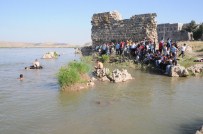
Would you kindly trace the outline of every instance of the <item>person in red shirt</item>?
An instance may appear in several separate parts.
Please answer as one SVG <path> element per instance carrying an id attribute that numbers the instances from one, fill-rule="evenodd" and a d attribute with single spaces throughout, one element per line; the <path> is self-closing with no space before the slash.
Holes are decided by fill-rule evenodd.
<path id="1" fill-rule="evenodd" d="M 163 40 L 159 42 L 159 52 L 162 53 L 163 46 L 164 44 Z"/>
<path id="2" fill-rule="evenodd" d="M 120 55 L 122 55 L 125 45 L 125 43 L 126 42 L 122 41 L 120 43 Z"/>

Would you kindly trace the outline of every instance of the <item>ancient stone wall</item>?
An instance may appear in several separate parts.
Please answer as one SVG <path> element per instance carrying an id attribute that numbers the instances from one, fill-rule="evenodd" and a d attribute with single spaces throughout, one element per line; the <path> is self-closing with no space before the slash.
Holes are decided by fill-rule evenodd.
<path id="1" fill-rule="evenodd" d="M 157 15 L 154 13 L 149 14 L 135 15 L 133 16 L 129 19 L 125 19 L 123 20 L 121 16 L 118 12 L 114 11 L 115 12 L 109 12 L 94 14 L 91 21 L 92 25 L 92 35 L 91 35 L 93 47 L 96 45 L 101 44 L 107 42 L 116 41 L 127 40 L 140 41 L 144 39 L 145 38 L 153 40 L 153 39 L 157 40 L 157 24 L 155 18 Z"/>
<path id="2" fill-rule="evenodd" d="M 183 30 L 184 24 L 178 23 L 171 24 L 168 23 L 164 24 L 159 24 L 157 25 L 158 39 L 159 41 L 163 39 L 161 38 L 164 38 L 166 42 L 167 38 L 169 38 L 175 41 L 185 41 L 192 40 L 193 38 L 193 37 L 192 33 L 188 32 Z"/>
<path id="3" fill-rule="evenodd" d="M 189 41 L 193 39 L 193 34 L 189 32 L 185 31 L 179 31 L 175 32 L 166 32 L 165 34 L 163 33 L 158 33 L 158 39 L 159 41 L 162 40 L 163 37 L 165 40 L 165 41 L 169 38 L 173 40 L 174 41 Z"/>

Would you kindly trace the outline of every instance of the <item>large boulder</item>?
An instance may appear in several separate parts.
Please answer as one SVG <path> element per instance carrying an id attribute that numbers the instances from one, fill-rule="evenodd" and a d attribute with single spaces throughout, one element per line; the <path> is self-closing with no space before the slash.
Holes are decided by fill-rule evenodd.
<path id="1" fill-rule="evenodd" d="M 83 56 L 88 56 L 92 55 L 92 46 L 86 46 L 81 48 L 81 52 Z"/>
<path id="2" fill-rule="evenodd" d="M 41 57 L 44 59 L 52 59 L 52 55 L 48 53 L 45 54 Z"/>
<path id="3" fill-rule="evenodd" d="M 131 75 L 131 74 L 128 73 L 126 69 L 124 69 L 121 71 L 117 69 L 115 69 L 112 73 L 112 77 L 113 81 L 117 83 L 120 82 L 125 82 L 125 81 L 133 79 Z"/>
<path id="4" fill-rule="evenodd" d="M 75 48 L 75 54 L 81 54 L 82 53 L 80 49 L 81 48 Z"/>
<path id="5" fill-rule="evenodd" d="M 102 81 L 112 81 L 116 83 L 121 82 L 125 82 L 125 81 L 133 79 L 131 75 L 131 73 L 130 75 L 126 69 L 124 69 L 121 71 L 118 69 L 113 70 L 111 74 L 110 70 L 108 68 L 104 68 L 102 69 L 98 69 L 95 71 L 95 75 Z"/>
<path id="6" fill-rule="evenodd" d="M 56 52 L 49 52 L 45 54 L 41 57 L 44 59 L 51 59 L 56 58 L 60 55 Z"/>
<path id="7" fill-rule="evenodd" d="M 187 54 L 188 53 L 192 53 L 193 51 L 192 47 L 191 46 L 187 46 L 186 49 Z"/>
<path id="8" fill-rule="evenodd" d="M 114 82 L 118 83 L 116 82 L 122 82 L 122 72 L 120 70 L 116 69 L 112 72 L 112 80 L 113 78 Z"/>
<path id="9" fill-rule="evenodd" d="M 100 78 L 104 77 L 105 76 L 110 74 L 110 70 L 108 68 L 104 68 L 102 69 L 98 69 L 95 71 L 95 75 Z"/>
<path id="10" fill-rule="evenodd" d="M 185 67 L 178 65 L 179 66 L 175 66 L 171 67 L 170 71 L 169 76 L 174 77 L 185 77 L 189 75 L 189 73 L 187 69 L 185 69 Z"/>
<path id="11" fill-rule="evenodd" d="M 192 66 L 187 68 L 188 71 L 192 72 L 192 74 L 196 74 L 201 73 L 203 72 L 203 64 L 196 64 Z"/>
<path id="12" fill-rule="evenodd" d="M 203 125 L 200 130 L 197 130 L 195 134 L 203 134 Z"/>
<path id="13" fill-rule="evenodd" d="M 123 82 L 125 82 L 125 81 L 133 79 L 130 73 L 129 74 L 125 68 L 124 70 L 123 68 L 122 73 Z"/>

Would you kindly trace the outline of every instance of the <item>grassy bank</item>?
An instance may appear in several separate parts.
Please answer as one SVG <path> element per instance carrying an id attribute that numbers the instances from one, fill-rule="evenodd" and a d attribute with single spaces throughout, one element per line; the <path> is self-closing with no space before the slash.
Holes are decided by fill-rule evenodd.
<path id="1" fill-rule="evenodd" d="M 58 75 L 57 74 L 59 84 L 62 90 L 63 89 L 68 89 L 68 88 L 77 84 L 84 83 L 88 80 L 87 79 L 86 72 L 87 74 L 89 70 L 89 66 L 83 62 L 79 62 L 73 61 L 75 62 L 71 62 L 67 65 L 63 67 L 59 70 Z"/>
<path id="2" fill-rule="evenodd" d="M 180 64 L 182 66 L 186 67 L 186 68 L 194 65 L 197 64 L 197 63 L 193 61 L 198 59 L 197 58 L 189 55 L 187 55 L 183 58 L 181 58 L 178 60 L 178 64 Z"/>

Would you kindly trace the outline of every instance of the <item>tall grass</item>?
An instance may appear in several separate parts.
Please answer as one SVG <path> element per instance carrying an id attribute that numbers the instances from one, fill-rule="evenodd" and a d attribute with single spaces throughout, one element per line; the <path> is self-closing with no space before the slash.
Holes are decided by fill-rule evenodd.
<path id="1" fill-rule="evenodd" d="M 77 83 L 80 83 L 82 80 L 82 75 L 88 72 L 89 70 L 89 66 L 86 64 L 82 62 L 70 62 L 69 64 L 65 66 L 60 69 L 57 76 L 58 78 L 58 80 L 60 87 L 64 87 L 73 85 Z"/>
<path id="2" fill-rule="evenodd" d="M 87 63 L 91 63 L 91 62 L 93 59 L 93 57 L 91 56 L 84 56 L 80 59 L 84 62 Z"/>
<path id="3" fill-rule="evenodd" d="M 56 53 L 58 52 L 54 52 L 54 57 L 58 57 L 60 55 Z"/>
<path id="4" fill-rule="evenodd" d="M 109 58 L 111 58 L 107 55 L 102 55 L 102 56 L 98 58 L 104 63 L 109 62 Z"/>
<path id="5" fill-rule="evenodd" d="M 88 72 L 89 70 L 89 66 L 83 62 L 70 62 L 68 65 L 69 68 L 73 68 L 76 69 L 77 72 L 79 72 L 79 74 L 84 74 Z"/>
<path id="6" fill-rule="evenodd" d="M 186 68 L 191 66 L 195 64 L 197 64 L 193 61 L 197 59 L 196 58 L 191 56 L 185 56 L 184 58 L 179 60 L 178 63 L 182 66 L 186 67 Z"/>

